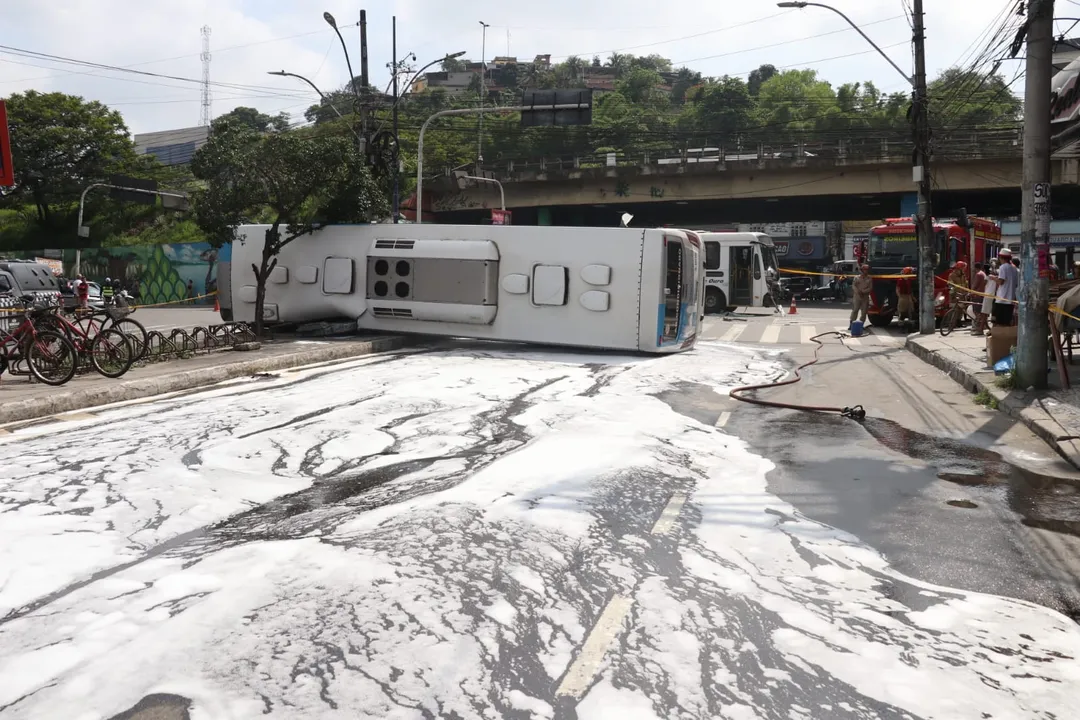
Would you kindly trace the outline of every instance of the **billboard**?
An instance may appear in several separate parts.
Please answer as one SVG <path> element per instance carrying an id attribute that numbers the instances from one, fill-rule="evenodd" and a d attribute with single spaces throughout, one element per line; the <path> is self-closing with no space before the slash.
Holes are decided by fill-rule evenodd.
<path id="1" fill-rule="evenodd" d="M 9 133 L 5 102 L 0 99 L 0 187 L 9 187 L 15 184 Z"/>
<path id="2" fill-rule="evenodd" d="M 775 251 L 778 257 L 788 260 L 802 260 L 807 261 L 824 259 L 828 257 L 828 249 L 825 237 L 802 237 L 778 240 L 774 239 Z"/>

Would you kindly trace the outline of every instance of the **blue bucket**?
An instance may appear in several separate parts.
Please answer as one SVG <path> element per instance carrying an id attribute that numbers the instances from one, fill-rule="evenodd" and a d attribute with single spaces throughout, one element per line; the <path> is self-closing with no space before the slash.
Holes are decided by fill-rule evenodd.
<path id="1" fill-rule="evenodd" d="M 864 330 L 864 322 L 857 320 L 851 323 L 850 328 L 850 335 L 853 337 L 859 337 L 863 334 Z"/>

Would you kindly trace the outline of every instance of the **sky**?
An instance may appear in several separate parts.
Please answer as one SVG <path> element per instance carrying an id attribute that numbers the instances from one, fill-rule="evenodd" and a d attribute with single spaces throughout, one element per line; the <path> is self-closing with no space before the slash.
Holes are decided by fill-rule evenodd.
<path id="1" fill-rule="evenodd" d="M 268 71 L 284 70 L 306 76 L 326 92 L 349 81 L 341 45 L 321 14 L 328 10 L 338 20 L 357 75 L 360 64 L 358 19 L 361 3 L 344 0 L 192 0 L 170 4 L 137 0 L 4 0 L 0 55 L 0 98 L 30 89 L 66 92 L 102 102 L 122 112 L 132 133 L 193 127 L 200 123 L 201 27 L 210 26 L 211 68 L 212 96 L 213 117 L 245 104 L 269 113 L 286 112 L 297 122 L 318 96 L 299 80 L 266 75 Z M 838 16 L 822 8 L 778 9 L 770 2 L 676 0 L 650 1 L 552 0 L 533 4 L 471 0 L 402 0 L 367 3 L 369 66 L 372 83 L 385 87 L 389 79 L 392 16 L 397 16 L 398 54 L 416 53 L 415 69 L 450 52 L 465 51 L 470 59 L 509 54 L 524 60 L 550 53 L 554 62 L 571 55 L 606 58 L 613 51 L 637 54 L 657 53 L 707 75 L 746 75 L 761 64 L 813 68 L 834 85 L 869 80 L 885 91 L 905 90 L 905 80 Z M 985 40 L 983 33 L 1017 0 L 928 0 L 926 14 L 929 77 L 978 53 Z M 910 30 L 903 0 L 834 0 L 834 7 L 848 14 L 902 69 L 911 70 Z M 13 53 L 12 48 L 171 76 L 167 78 L 79 66 Z M 1010 79 L 1021 63 L 1007 60 L 1002 72 Z M 488 23 L 486 49 L 481 21 Z M 1014 86 L 1022 93 L 1023 79 Z"/>

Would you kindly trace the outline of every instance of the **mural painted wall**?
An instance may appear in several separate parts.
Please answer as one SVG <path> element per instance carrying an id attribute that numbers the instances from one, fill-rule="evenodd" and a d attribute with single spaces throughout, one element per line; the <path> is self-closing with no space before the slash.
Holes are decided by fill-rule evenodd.
<path id="1" fill-rule="evenodd" d="M 211 294 L 217 287 L 217 268 L 222 252 L 205 243 L 186 243 L 145 246 L 82 249 L 81 270 L 88 280 L 100 283 L 107 278 L 119 278 L 128 287 L 137 282 L 140 293 L 140 304 L 170 303 Z M 74 274 L 75 250 L 63 250 L 64 275 L 71 278 Z M 32 251 L 23 253 L 10 253 L 11 256 L 34 259 L 42 253 Z M 213 296 L 194 301 L 199 304 L 214 304 Z"/>

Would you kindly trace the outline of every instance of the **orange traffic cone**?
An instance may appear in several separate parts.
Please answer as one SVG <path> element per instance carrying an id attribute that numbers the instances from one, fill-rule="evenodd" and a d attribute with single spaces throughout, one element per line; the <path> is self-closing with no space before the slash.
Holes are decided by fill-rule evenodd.
<path id="1" fill-rule="evenodd" d="M 788 314 L 791 315 L 797 314 L 797 310 L 795 298 L 793 294 L 791 301 L 789 309 Z"/>

